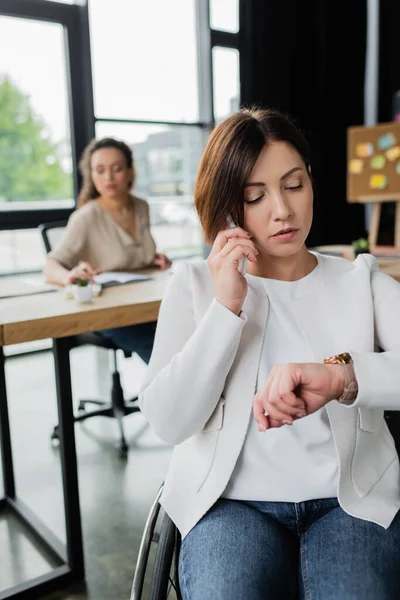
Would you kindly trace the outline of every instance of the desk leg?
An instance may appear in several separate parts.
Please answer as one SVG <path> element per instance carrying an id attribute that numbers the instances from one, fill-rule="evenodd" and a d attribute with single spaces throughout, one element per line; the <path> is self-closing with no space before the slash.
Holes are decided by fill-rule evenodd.
<path id="1" fill-rule="evenodd" d="M 4 348 L 0 347 L 0 434 L 1 452 L 3 472 L 4 488 L 5 496 L 9 498 L 15 498 L 15 486 L 13 465 L 11 439 L 9 421 L 5 374 L 5 361 L 3 349 Z"/>
<path id="2" fill-rule="evenodd" d="M 68 338 L 53 339 L 53 350 L 55 365 L 59 426 L 60 451 L 66 523 L 67 552 L 68 562 L 75 579 L 84 579 L 84 561 L 80 510 L 74 423 L 69 351 L 70 350 Z"/>
<path id="3" fill-rule="evenodd" d="M 76 458 L 70 375 L 69 353 L 66 339 L 54 342 L 54 353 L 56 372 L 58 406 L 60 427 L 60 452 L 63 484 L 67 542 L 65 547 L 40 519 L 16 495 L 13 467 L 5 372 L 5 359 L 3 350 L 0 346 L 0 447 L 2 458 L 5 497 L 0 500 L 0 512 L 5 511 L 13 513 L 33 535 L 39 545 L 43 546 L 55 563 L 55 567 L 49 572 L 42 575 L 0 591 L 0 600 L 31 600 L 35 598 L 41 598 L 46 594 L 84 578 L 84 568 Z"/>

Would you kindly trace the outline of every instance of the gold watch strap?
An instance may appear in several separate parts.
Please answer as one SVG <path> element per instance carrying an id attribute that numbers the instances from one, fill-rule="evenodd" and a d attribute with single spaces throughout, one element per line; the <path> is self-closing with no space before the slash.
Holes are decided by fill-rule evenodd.
<path id="1" fill-rule="evenodd" d="M 353 364 L 353 360 L 351 356 L 348 352 L 344 352 L 324 359 L 324 364 L 339 364 L 343 367 L 345 375 L 345 381 L 346 381 L 343 392 L 339 398 L 337 398 L 339 403 L 348 403 L 354 401 L 357 396 L 358 390 L 358 386 L 357 382 L 353 379 L 354 372 L 351 366 Z"/>

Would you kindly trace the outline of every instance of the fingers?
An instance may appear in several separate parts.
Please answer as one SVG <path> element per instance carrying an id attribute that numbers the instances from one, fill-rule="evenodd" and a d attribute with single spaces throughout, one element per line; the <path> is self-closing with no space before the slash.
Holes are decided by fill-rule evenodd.
<path id="1" fill-rule="evenodd" d="M 219 255 L 215 256 L 211 259 L 213 263 L 217 268 L 221 268 L 221 266 L 229 264 L 234 265 L 237 269 L 239 266 L 239 262 L 243 257 L 247 257 L 250 262 L 257 262 L 258 249 L 252 249 L 252 246 L 247 244 L 245 245 L 236 240 L 228 243 L 229 247 L 223 250 Z"/>
<path id="2" fill-rule="evenodd" d="M 263 432 L 269 429 L 273 428 L 277 428 L 281 427 L 286 424 L 281 420 L 273 419 L 270 415 L 265 413 L 261 400 L 255 397 L 253 404 L 253 408 L 254 418 L 257 423 L 258 431 Z"/>
<path id="3" fill-rule="evenodd" d="M 82 273 L 90 278 L 91 278 L 96 274 L 96 270 L 87 262 L 83 261 L 81 261 L 76 268 L 81 273 Z"/>
<path id="4" fill-rule="evenodd" d="M 160 254 L 156 254 L 154 260 L 153 259 L 153 264 L 160 267 L 163 270 L 167 269 L 171 266 L 172 262 L 170 261 L 166 255 Z"/>
<path id="5" fill-rule="evenodd" d="M 276 391 L 279 389 L 279 382 L 270 376 L 264 389 L 257 393 L 253 400 L 253 409 L 254 417 L 257 422 L 259 431 L 264 431 L 269 428 L 281 427 L 283 425 L 292 425 L 295 420 L 306 416 L 306 409 L 304 401 L 297 397 L 294 392 L 287 392 L 280 394 Z M 268 426 L 266 426 L 266 414 L 268 419 Z"/>
<path id="6" fill-rule="evenodd" d="M 264 431 L 268 429 L 270 425 L 268 417 L 265 413 L 261 396 L 258 392 L 254 397 L 253 402 L 253 411 L 254 417 L 257 423 L 259 431 Z"/>
<path id="7" fill-rule="evenodd" d="M 212 252 L 216 253 L 220 252 L 229 240 L 233 238 L 240 238 L 243 240 L 248 240 L 251 238 L 251 234 L 243 229 L 239 227 L 234 227 L 236 228 L 232 228 L 220 231 L 215 239 L 212 250 Z"/>
<path id="8" fill-rule="evenodd" d="M 78 279 L 87 279 L 92 282 L 95 280 L 93 278 L 97 271 L 93 269 L 89 263 L 82 261 L 75 267 L 69 272 L 67 279 L 68 283 L 72 283 Z"/>
<path id="9" fill-rule="evenodd" d="M 232 253 L 237 247 L 241 248 L 243 253 L 242 255 L 256 259 L 256 257 L 259 253 L 259 251 L 251 240 L 240 238 L 233 238 L 228 241 L 219 253 L 219 257 L 225 257 Z"/>

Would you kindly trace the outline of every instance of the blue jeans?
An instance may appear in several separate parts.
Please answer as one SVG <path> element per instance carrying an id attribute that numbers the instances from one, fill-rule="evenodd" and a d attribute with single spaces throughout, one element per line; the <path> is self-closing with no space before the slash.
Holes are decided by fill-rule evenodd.
<path id="1" fill-rule="evenodd" d="M 341 509 L 336 498 L 297 503 L 248 501 L 220 499 L 196 525 L 183 540 L 179 557 L 179 580 L 183 600 L 400 600 L 400 512 L 387 530 L 373 523 L 350 516 Z"/>
<path id="2" fill-rule="evenodd" d="M 151 322 L 137 325 L 108 329 L 96 332 L 104 337 L 112 340 L 118 347 L 127 352 L 132 353 L 136 352 L 145 363 L 149 363 L 153 347 L 155 331 L 157 322 Z"/>

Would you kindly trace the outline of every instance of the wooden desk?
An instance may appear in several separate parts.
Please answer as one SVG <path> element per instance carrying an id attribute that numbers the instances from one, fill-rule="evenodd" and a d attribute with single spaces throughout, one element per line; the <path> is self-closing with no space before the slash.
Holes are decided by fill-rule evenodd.
<path id="1" fill-rule="evenodd" d="M 63 291 L 48 292 L 41 294 L 0 299 L 0 345 L 7 345 L 49 338 L 62 338 L 85 332 L 153 321 L 157 319 L 161 299 L 166 285 L 172 275 L 158 271 L 149 273 L 154 279 L 104 289 L 100 296 L 93 298 L 93 302 L 86 304 L 78 304 L 75 300 L 66 298 Z"/>
<path id="2" fill-rule="evenodd" d="M 49 292 L 27 296 L 0 299 L 0 438 L 5 498 L 0 499 L 0 509 L 11 511 L 19 517 L 38 541 L 50 554 L 58 566 L 47 574 L 0 592 L 0 600 L 11 598 L 20 600 L 44 595 L 63 586 L 84 579 L 84 564 L 78 483 L 69 353 L 70 347 L 68 338 L 83 332 L 148 322 L 156 320 L 163 293 L 171 275 L 157 271 L 149 273 L 154 279 L 106 289 L 89 304 L 78 304 L 73 300 L 67 300 L 63 291 Z M 5 360 L 2 346 L 52 337 L 56 379 L 60 448 L 66 530 L 66 544 L 61 543 L 16 495 L 5 374 Z"/>

